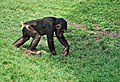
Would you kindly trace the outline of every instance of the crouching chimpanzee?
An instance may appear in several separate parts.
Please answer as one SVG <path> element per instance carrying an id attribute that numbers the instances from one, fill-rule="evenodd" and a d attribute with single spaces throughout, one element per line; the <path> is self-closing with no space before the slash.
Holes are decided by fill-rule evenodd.
<path id="1" fill-rule="evenodd" d="M 47 35 L 47 39 L 49 48 L 52 54 L 55 55 L 56 53 L 54 45 L 53 37 L 54 35 L 54 31 L 56 35 L 56 36 L 60 42 L 65 48 L 64 49 L 64 55 L 68 55 L 69 51 L 69 45 L 65 38 L 63 34 L 66 29 L 67 31 L 67 22 L 62 18 L 48 17 L 44 17 L 46 18 L 34 20 L 22 23 L 22 32 L 23 36 L 18 39 L 18 40 L 13 43 L 13 46 L 18 47 L 19 47 L 25 43 L 26 41 L 30 39 L 31 36 L 33 39 L 27 50 L 31 53 L 34 52 L 36 52 L 37 51 L 36 46 L 38 45 L 38 41 L 39 42 L 42 35 Z"/>

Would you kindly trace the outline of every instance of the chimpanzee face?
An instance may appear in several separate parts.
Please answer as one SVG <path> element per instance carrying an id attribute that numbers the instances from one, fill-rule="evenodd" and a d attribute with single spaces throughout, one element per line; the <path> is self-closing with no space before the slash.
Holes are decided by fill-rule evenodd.
<path id="1" fill-rule="evenodd" d="M 62 37 L 65 30 L 62 26 L 61 24 L 57 24 L 55 27 L 57 32 L 57 35 L 60 37 Z"/>
<path id="2" fill-rule="evenodd" d="M 62 18 L 58 18 L 56 21 L 57 24 L 55 26 L 57 33 L 58 36 L 61 37 L 62 37 L 65 30 L 67 30 L 67 22 Z"/>

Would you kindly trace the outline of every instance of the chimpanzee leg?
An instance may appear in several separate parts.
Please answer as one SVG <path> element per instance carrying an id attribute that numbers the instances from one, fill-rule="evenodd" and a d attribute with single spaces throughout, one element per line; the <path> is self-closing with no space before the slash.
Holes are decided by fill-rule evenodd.
<path id="1" fill-rule="evenodd" d="M 18 47 L 19 47 L 25 43 L 26 41 L 30 39 L 30 37 L 26 36 L 22 36 L 22 37 L 15 41 L 12 45 Z"/>
<path id="2" fill-rule="evenodd" d="M 33 39 L 29 47 L 28 46 L 28 50 L 32 51 L 35 50 L 36 50 L 36 46 L 37 46 L 40 40 L 41 36 L 38 34 L 36 34 L 33 38 Z"/>

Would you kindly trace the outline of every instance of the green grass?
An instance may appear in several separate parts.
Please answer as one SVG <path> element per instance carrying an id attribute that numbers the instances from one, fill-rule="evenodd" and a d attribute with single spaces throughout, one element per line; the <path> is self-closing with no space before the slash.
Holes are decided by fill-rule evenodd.
<path id="1" fill-rule="evenodd" d="M 120 1 L 118 0 L 58 0 L 60 1 L 52 0 L 0 0 L 0 42 L 0 82 L 68 82 L 119 82 L 120 80 L 120 36 L 118 35 L 120 31 Z M 68 29 L 65 33 L 65 36 L 69 42 L 70 46 L 70 52 L 69 56 L 65 57 L 63 55 L 63 47 L 55 37 L 55 44 L 57 55 L 55 56 L 50 56 L 48 47 L 45 36 L 43 36 L 37 48 L 44 51 L 41 56 L 35 55 L 27 57 L 24 52 L 26 47 L 29 45 L 30 41 L 29 41 L 24 45 L 18 49 L 11 45 L 15 40 L 21 36 L 20 22 L 44 17 L 46 16 L 50 16 L 63 17 L 69 21 L 73 23 L 81 25 L 81 28 L 75 28 L 74 25 L 69 24 Z M 115 32 L 118 34 L 115 36 L 108 36 L 108 33 L 104 36 L 93 31 L 97 29 L 100 32 Z M 96 35 L 99 35 L 101 39 L 97 40 L 94 38 L 99 36 Z"/>

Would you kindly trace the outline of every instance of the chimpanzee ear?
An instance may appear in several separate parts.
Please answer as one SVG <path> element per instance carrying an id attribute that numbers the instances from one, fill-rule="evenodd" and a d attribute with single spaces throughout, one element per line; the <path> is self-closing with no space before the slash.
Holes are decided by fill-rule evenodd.
<path id="1" fill-rule="evenodd" d="M 61 27 L 63 25 L 59 24 L 56 24 L 56 27 Z"/>
<path id="2" fill-rule="evenodd" d="M 60 24 L 56 24 L 55 27 L 57 29 L 59 29 L 63 26 Z"/>

